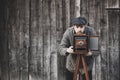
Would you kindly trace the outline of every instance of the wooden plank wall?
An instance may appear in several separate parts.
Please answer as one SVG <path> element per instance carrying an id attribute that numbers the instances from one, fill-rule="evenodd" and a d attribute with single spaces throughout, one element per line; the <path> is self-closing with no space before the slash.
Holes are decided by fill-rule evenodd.
<path id="1" fill-rule="evenodd" d="M 120 79 L 119 75 L 116 74 L 119 74 L 119 66 L 120 68 L 119 59 L 119 40 L 118 42 L 119 38 L 119 33 L 118 35 L 119 31 L 119 26 L 120 28 L 119 24 L 120 26 L 119 21 L 120 17 L 119 19 L 120 12 L 118 11 L 113 11 L 115 10 L 111 11 L 112 10 L 108 11 L 108 23 L 109 27 L 108 32 L 109 33 L 108 36 L 108 59 L 107 59 L 109 63 L 108 64 L 108 71 L 109 71 L 108 75 L 108 79 L 111 80 L 115 80 L 116 78 L 116 80 Z M 113 21 L 116 20 L 115 22 Z"/>
<path id="2" fill-rule="evenodd" d="M 8 54 L 7 47 L 7 39 L 9 39 L 5 36 L 7 36 L 7 32 L 5 32 L 7 28 L 6 26 L 5 28 L 6 24 L 6 18 L 8 17 L 5 16 L 6 12 L 5 7 L 6 9 L 6 5 L 3 4 L 6 4 L 6 1 L 0 0 L 0 46 L 1 44 L 0 49 L 0 80 L 8 80 L 9 78 L 8 79 L 9 74 L 8 69 L 8 56 L 7 52 Z"/>
<path id="3" fill-rule="evenodd" d="M 108 57 L 107 62 L 108 60 L 108 79 L 111 80 L 119 80 L 120 78 L 118 74 L 120 73 L 120 68 L 119 70 L 120 66 L 120 54 L 119 56 L 120 50 L 120 1 L 118 0 L 111 0 L 113 1 L 108 1 L 107 9 L 108 19 L 108 43 L 107 41 L 108 47 L 107 45 L 108 49 L 108 54 L 107 52 Z"/>
<path id="4" fill-rule="evenodd" d="M 100 55 L 95 58 L 95 62 L 93 70 L 93 80 L 118 80 L 120 79 L 119 74 L 120 68 L 119 70 L 120 63 L 119 52 L 120 46 L 119 42 L 120 38 L 119 29 L 120 31 L 120 14 L 119 10 L 120 6 L 120 1 L 118 0 L 1 0 L 0 3 L 0 46 L 0 80 L 65 80 L 65 57 L 59 55 L 57 51 L 57 47 L 60 42 L 64 32 L 69 27 L 70 21 L 73 18 L 80 15 L 86 17 L 90 25 L 95 28 L 96 31 L 99 32 L 100 38 Z M 117 8 L 118 10 L 111 10 L 108 8 Z"/>

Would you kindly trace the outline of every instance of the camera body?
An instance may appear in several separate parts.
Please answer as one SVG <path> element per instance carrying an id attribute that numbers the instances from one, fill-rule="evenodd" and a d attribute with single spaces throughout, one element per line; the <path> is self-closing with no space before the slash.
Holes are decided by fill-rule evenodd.
<path id="1" fill-rule="evenodd" d="M 78 52 L 77 53 L 81 51 L 86 51 L 87 53 L 88 50 L 95 51 L 99 50 L 99 36 L 94 36 L 86 35 L 82 35 L 74 34 L 73 37 L 73 48 L 74 52 Z"/>
<path id="2" fill-rule="evenodd" d="M 75 35 L 77 34 L 73 35 L 73 48 L 74 52 L 82 50 L 88 50 L 88 43 L 89 39 L 88 41 L 88 36 L 84 35 Z"/>

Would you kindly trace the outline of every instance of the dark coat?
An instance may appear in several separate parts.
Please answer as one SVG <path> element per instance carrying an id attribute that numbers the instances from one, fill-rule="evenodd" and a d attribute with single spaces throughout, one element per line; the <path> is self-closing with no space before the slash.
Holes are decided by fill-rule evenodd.
<path id="1" fill-rule="evenodd" d="M 74 29 L 75 28 L 71 27 L 67 29 L 64 34 L 60 44 L 59 47 L 59 49 L 58 50 L 61 55 L 65 56 L 66 54 L 67 47 L 68 49 L 71 45 L 72 47 L 72 37 L 74 33 Z M 75 64 L 76 56 L 75 54 L 68 54 L 67 57 L 66 63 L 66 67 L 69 71 L 73 72 L 75 68 Z M 92 70 L 93 64 L 93 59 L 94 61 L 93 56 L 94 55 L 90 56 L 85 56 L 86 61 L 87 65 L 88 72 L 90 70 Z M 85 34 L 88 35 L 88 34 L 91 35 L 96 35 L 96 34 L 95 30 L 91 27 L 87 27 L 89 26 L 85 27 Z M 80 69 L 81 73 L 84 73 L 84 70 L 82 69 Z"/>

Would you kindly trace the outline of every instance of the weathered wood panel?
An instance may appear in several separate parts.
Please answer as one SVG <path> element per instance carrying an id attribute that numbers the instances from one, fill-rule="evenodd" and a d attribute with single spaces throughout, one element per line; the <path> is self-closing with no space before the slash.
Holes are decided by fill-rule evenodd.
<path id="1" fill-rule="evenodd" d="M 50 18 L 49 14 L 50 16 L 49 12 L 50 6 L 49 5 L 49 1 L 51 0 L 47 0 L 43 1 L 43 16 L 42 20 L 44 21 L 42 22 L 43 26 L 42 24 L 44 32 L 43 35 L 44 44 L 43 47 L 44 48 L 43 52 L 44 50 L 43 61 L 44 59 L 43 63 L 45 63 L 43 65 L 44 69 L 43 67 L 44 72 L 43 70 L 44 76 L 44 78 L 42 79 L 46 80 L 50 80 Z"/>
<path id="2" fill-rule="evenodd" d="M 19 40 L 20 38 L 19 45 L 19 56 L 20 58 L 19 61 L 20 59 L 19 64 L 20 69 L 19 72 L 20 77 L 19 75 L 19 80 L 28 80 L 28 73 L 29 75 L 28 70 L 28 56 L 29 52 L 28 54 L 29 50 L 29 0 L 23 0 L 25 1 L 19 0 L 21 2 L 18 3 L 19 9 L 19 13 L 18 11 L 19 15 L 19 22 L 18 23 L 19 27 L 20 31 L 19 29 L 20 33 L 19 31 L 19 38 L 20 36 Z"/>
<path id="3" fill-rule="evenodd" d="M 56 23 L 56 10 L 57 12 L 56 7 L 56 1 L 55 0 L 51 0 L 50 4 L 49 8 L 50 6 L 50 31 L 51 29 L 50 34 L 50 55 L 51 53 L 50 58 L 50 80 L 58 80 L 58 75 L 57 75 L 58 73 L 57 66 L 58 68 L 57 63 L 57 50 L 56 52 L 57 48 L 57 36 L 56 32 L 57 34 L 56 28 L 57 30 Z"/>
<path id="4" fill-rule="evenodd" d="M 80 9 L 81 5 L 80 7 L 81 1 L 82 0 L 75 0 L 75 17 L 79 17 L 80 15 Z"/>
<path id="5" fill-rule="evenodd" d="M 64 24 L 62 20 L 64 20 L 63 17 L 63 8 L 62 10 L 63 5 L 62 0 L 56 0 L 56 11 L 57 9 L 56 14 L 56 24 L 57 28 L 56 26 L 57 34 L 57 44 L 61 44 L 60 43 L 62 36 L 62 35 L 64 32 L 65 31 L 63 27 L 64 25 L 62 24 Z M 57 55 L 58 59 L 58 80 L 65 80 L 65 57 L 61 56 L 58 52 L 58 57 Z M 64 16 L 65 16 L 65 15 L 64 14 Z"/>
<path id="6" fill-rule="evenodd" d="M 88 9 L 89 9 L 88 5 L 88 1 L 86 0 L 81 0 L 81 5 L 80 3 L 81 8 L 80 11 L 80 15 L 87 18 L 88 21 Z"/>
<path id="7" fill-rule="evenodd" d="M 0 4 L 0 12 L 2 12 L 0 16 L 1 16 L 0 21 L 0 44 L 2 45 L 0 51 L 0 79 L 3 80 L 65 80 L 65 75 L 66 77 L 65 70 L 65 57 L 61 56 L 62 55 L 57 54 L 57 46 L 60 42 L 64 32 L 70 25 L 70 19 L 79 15 L 86 17 L 90 25 L 95 28 L 95 30 L 100 32 L 100 39 L 101 45 L 100 50 L 101 54 L 97 57 L 95 58 L 95 62 L 93 70 L 93 80 L 119 80 L 119 71 L 120 71 L 119 67 L 120 63 L 119 59 L 119 46 L 120 48 L 119 40 L 120 36 L 119 35 L 119 16 L 120 18 L 119 10 L 115 11 L 109 11 L 105 10 L 107 6 L 107 8 L 119 8 L 120 4 L 120 0 L 1 0 Z M 113 58 L 116 57 L 115 59 Z"/>
<path id="8" fill-rule="evenodd" d="M 4 0 L 0 0 L 0 80 L 9 80 L 9 72 L 8 57 L 8 50 L 7 46 L 9 45 L 7 45 L 8 39 L 8 34 L 7 36 L 8 32 L 7 26 L 6 22 L 7 23 L 6 19 L 8 19 L 8 17 L 4 15 L 8 14 L 5 12 L 7 12 L 6 7 L 7 3 L 6 5 L 7 2 Z"/>
<path id="9" fill-rule="evenodd" d="M 120 65 L 120 63 L 119 65 L 120 61 L 117 59 L 120 59 L 119 54 L 119 48 L 120 50 L 119 46 L 120 38 L 119 34 L 120 30 L 119 32 L 120 27 L 119 29 L 120 25 L 120 12 L 118 8 L 120 8 L 120 4 L 119 0 L 114 1 L 114 0 L 112 1 L 108 1 L 107 5 L 109 6 L 107 8 L 108 12 L 108 23 L 107 21 L 108 25 L 108 46 L 107 45 L 108 49 L 108 53 L 107 51 L 108 59 L 107 57 L 108 65 L 108 79 L 111 80 L 119 80 L 120 78 L 118 74 L 119 74 L 120 68 L 119 70 Z"/>
<path id="10" fill-rule="evenodd" d="M 64 5 L 66 6 L 63 8 L 63 12 L 65 12 L 65 19 L 66 21 L 64 21 L 67 24 L 64 26 L 67 29 L 70 26 L 70 0 L 65 0 Z M 65 11 L 64 11 L 65 8 Z M 63 0 L 64 1 L 64 0 Z M 66 11 L 66 12 L 65 11 Z"/>
<path id="11" fill-rule="evenodd" d="M 75 1 L 74 0 L 70 0 L 70 20 L 75 17 Z M 81 5 L 81 4 L 80 3 L 80 5 Z"/>
<path id="12" fill-rule="evenodd" d="M 101 25 L 100 19 L 102 14 L 101 11 L 101 10 L 105 8 L 101 8 L 102 5 L 101 4 L 105 5 L 102 3 L 102 0 L 101 1 L 99 0 L 92 0 L 94 1 L 90 1 L 88 4 L 88 13 L 89 13 L 88 17 L 88 21 L 90 26 L 94 27 L 94 28 L 97 32 L 98 33 L 99 32 Z M 93 69 L 93 80 L 101 80 L 101 65 L 100 64 L 101 60 L 100 55 L 96 57 L 95 56 L 95 61 Z M 95 54 L 97 54 L 96 51 Z M 98 35 L 100 34 L 96 34 Z"/>
<path id="13" fill-rule="evenodd" d="M 43 57 L 44 53 L 43 48 L 44 43 L 43 39 L 44 41 L 43 37 L 43 33 L 44 29 L 42 23 L 43 23 L 42 20 L 43 16 L 44 18 L 43 13 L 44 15 L 43 11 L 43 7 L 42 0 L 38 0 L 38 1 L 35 2 L 37 3 L 33 3 L 33 4 L 37 4 L 35 5 L 36 7 L 36 14 L 33 16 L 36 16 L 36 21 L 37 21 L 36 25 L 37 23 L 35 31 L 37 32 L 36 38 L 37 36 L 36 42 L 37 46 L 33 46 L 36 47 L 37 53 L 36 51 L 37 56 L 36 54 L 36 59 L 34 57 L 34 61 L 35 59 L 36 61 L 36 65 L 33 66 L 37 66 L 37 69 L 31 73 L 33 74 L 33 75 L 31 80 L 43 80 L 44 76 L 43 73 L 44 75 L 43 70 L 44 72 L 43 67 L 44 69 L 43 63 L 44 65 L 43 61 Z M 33 27 L 35 26 L 30 26 Z M 32 1 L 31 3 L 32 5 Z"/>
<path id="14" fill-rule="evenodd" d="M 109 73 L 108 78 L 110 80 L 119 80 L 120 78 L 118 74 L 119 74 L 119 66 L 120 68 L 119 59 L 119 33 L 118 35 L 119 31 L 119 26 L 120 28 L 119 24 L 120 26 L 119 21 L 120 17 L 118 16 L 120 15 L 119 11 L 111 10 L 109 11 L 108 12 L 108 27 L 109 25 L 108 31 L 109 35 L 108 33 L 108 53 L 109 57 L 108 55 L 109 59 L 108 57 L 109 64 L 108 62 L 109 67 L 108 68 L 109 70 L 108 75 Z"/>
<path id="15" fill-rule="evenodd" d="M 9 55 L 9 76 L 10 80 L 19 80 L 20 76 L 19 72 L 20 70 L 20 66 L 19 68 L 20 64 L 19 66 L 20 62 L 20 49 L 19 51 L 20 46 L 19 41 L 20 43 L 20 34 L 19 19 L 20 21 L 19 17 L 20 19 L 19 14 L 19 8 L 18 4 L 19 6 L 19 1 L 11 0 L 10 1 L 9 3 L 13 5 L 10 6 L 9 4 L 10 15 L 9 16 L 9 26 L 8 24 L 9 28 L 9 33 L 8 44 L 9 48 L 8 46 L 9 53 L 8 51 Z"/>
<path id="16" fill-rule="evenodd" d="M 9 24 L 7 25 L 9 30 L 8 33 L 9 31 L 8 36 L 9 34 L 8 39 L 9 59 L 9 76 L 10 80 L 17 80 L 21 79 L 24 80 L 28 80 L 28 56 L 29 40 L 29 28 L 28 23 L 29 25 L 28 21 L 29 23 L 29 17 L 28 17 L 29 15 L 27 11 L 28 11 L 25 7 L 27 6 L 28 8 L 28 0 L 24 1 L 13 1 L 13 0 L 8 3 L 13 4 L 12 7 L 9 5 L 8 4 L 9 11 L 9 15 L 8 15 L 9 17 L 8 22 Z"/>
<path id="17" fill-rule="evenodd" d="M 43 80 L 44 76 L 44 70 L 43 70 L 44 68 L 43 63 L 44 65 L 43 58 L 44 58 L 43 55 L 44 55 L 43 52 L 44 54 L 43 48 L 44 40 L 43 42 L 44 38 L 43 40 L 43 34 L 44 28 L 42 27 L 45 27 L 41 24 L 43 23 L 42 20 L 43 15 L 41 14 L 43 14 L 42 11 L 43 9 L 42 8 L 43 4 L 42 6 L 42 1 L 40 1 L 30 0 L 30 27 L 29 25 L 30 29 L 29 27 L 30 35 L 29 34 L 30 38 L 30 42 L 29 57 L 29 80 Z"/>
<path id="18" fill-rule="evenodd" d="M 108 2 L 107 7 L 110 8 L 119 8 L 120 7 L 119 4 L 120 6 L 120 1 L 118 0 L 107 0 L 107 4 Z"/>

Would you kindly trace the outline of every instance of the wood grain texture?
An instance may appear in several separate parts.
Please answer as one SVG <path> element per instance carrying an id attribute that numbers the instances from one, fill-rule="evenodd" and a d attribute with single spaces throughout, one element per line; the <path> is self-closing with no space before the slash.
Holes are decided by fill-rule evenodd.
<path id="1" fill-rule="evenodd" d="M 1 0 L 0 3 L 0 46 L 1 44 L 0 49 L 0 80 L 6 80 L 4 79 L 9 80 L 9 72 L 8 57 L 8 50 L 7 46 L 9 45 L 7 45 L 8 39 L 8 34 L 7 36 L 8 32 L 7 25 L 6 23 L 8 22 L 4 19 L 8 19 L 7 18 L 6 14 L 7 16 L 6 10 L 7 6 L 6 8 L 6 2 L 8 1 L 3 1 Z"/>
<path id="2" fill-rule="evenodd" d="M 56 14 L 56 25 L 57 35 L 56 39 L 57 37 L 57 44 L 60 44 L 60 42 L 62 38 L 62 36 L 64 32 L 65 31 L 63 25 L 64 27 L 63 23 L 64 25 L 63 20 L 64 20 L 63 15 L 63 5 L 62 0 L 58 0 L 60 1 L 56 0 L 56 11 L 57 9 Z M 58 52 L 58 57 L 57 55 L 58 59 L 58 80 L 65 80 L 65 57 L 61 56 Z"/>
<path id="3" fill-rule="evenodd" d="M 56 28 L 56 11 L 57 11 L 55 7 L 56 7 L 56 3 L 55 0 L 51 0 L 50 4 L 49 2 L 50 6 L 49 5 L 50 9 L 50 31 L 51 29 L 50 34 L 50 80 L 58 80 L 58 73 L 57 66 L 58 68 L 57 63 L 57 50 L 56 52 L 57 48 L 57 44 L 56 46 L 57 42 L 57 36 L 56 32 L 57 34 L 56 30 L 57 26 Z"/>
<path id="4" fill-rule="evenodd" d="M 108 2 L 107 7 L 110 8 L 119 8 L 120 6 L 119 7 L 120 3 L 119 5 L 120 1 L 118 0 L 107 0 L 107 4 Z"/>
<path id="5" fill-rule="evenodd" d="M 64 4 L 65 3 L 65 11 L 62 12 L 65 12 L 66 16 L 65 19 L 66 19 L 66 21 L 64 21 L 66 23 L 65 28 L 67 29 L 70 26 L 70 0 L 65 0 Z M 64 8 L 63 9 L 64 9 Z M 66 11 L 66 12 L 65 11 Z"/>
<path id="6" fill-rule="evenodd" d="M 29 42 L 30 40 L 29 44 L 30 42 L 29 55 L 29 60 L 28 58 L 29 62 L 29 80 L 42 80 L 43 78 L 43 47 L 42 49 L 43 45 L 43 27 L 41 23 L 42 23 L 42 1 L 40 1 L 30 0 L 30 5 L 29 3 L 30 9 L 29 8 L 30 12 L 30 25 L 29 32 L 30 36 L 29 34 L 30 37 Z"/>
<path id="7" fill-rule="evenodd" d="M 118 80 L 120 79 L 120 77 L 116 74 L 119 74 L 119 66 L 120 68 L 119 63 L 119 59 L 118 61 L 119 57 L 119 33 L 118 35 L 119 31 L 119 19 L 120 19 L 119 15 L 120 15 L 119 11 L 109 11 L 108 14 L 108 23 L 109 27 L 108 32 L 109 33 L 108 36 L 109 34 L 108 41 L 108 50 L 109 60 L 108 58 L 109 62 L 109 65 L 108 63 L 109 67 L 109 74 L 108 79 L 111 80 L 115 80 L 113 79 Z M 117 21 L 114 21 L 115 20 Z"/>
<path id="8" fill-rule="evenodd" d="M 119 54 L 120 50 L 119 51 L 120 45 L 120 32 L 119 34 L 120 26 L 120 11 L 116 9 L 120 7 L 120 1 L 118 0 L 0 0 L 0 55 L 0 80 L 65 80 L 66 74 L 66 70 L 65 66 L 66 62 L 66 57 L 60 55 L 57 51 L 58 44 L 59 44 L 66 29 L 70 27 L 70 20 L 75 17 L 79 15 L 85 17 L 88 21 L 90 26 L 95 28 L 96 31 L 100 33 L 100 55 L 96 57 L 95 58 L 95 63 L 93 69 L 93 80 L 118 80 L 120 79 L 119 74 L 120 58 Z M 105 8 L 110 8 L 108 9 Z"/>
<path id="9" fill-rule="evenodd" d="M 44 32 L 43 34 L 44 46 L 43 45 L 44 51 L 43 49 L 44 53 L 43 58 L 43 63 L 44 63 L 43 65 L 44 69 L 43 67 L 44 72 L 43 70 L 44 76 L 44 80 L 50 80 L 50 54 L 51 56 L 50 51 L 50 32 L 51 28 L 50 23 L 50 15 L 49 17 L 50 13 L 50 6 L 49 6 L 51 1 L 49 0 L 45 0 L 47 1 L 43 1 L 43 16 L 42 21 L 43 19 L 42 23 L 43 21 L 43 26 L 42 24 Z"/>
<path id="10" fill-rule="evenodd" d="M 19 14 L 19 1 L 10 0 L 10 4 L 14 4 L 10 7 L 10 13 L 9 18 L 10 24 L 9 28 L 10 26 L 9 33 L 9 38 L 8 42 L 9 40 L 8 44 L 9 48 L 8 47 L 9 51 L 9 71 L 10 75 L 9 76 L 10 80 L 19 80 L 20 76 L 19 72 L 20 70 L 20 66 L 19 68 L 20 64 L 19 66 L 20 62 L 20 49 L 19 51 L 20 46 L 19 41 L 20 43 L 20 30 L 19 23 L 20 19 Z"/>
<path id="11" fill-rule="evenodd" d="M 29 22 L 29 0 L 25 0 L 23 1 L 21 0 L 18 5 L 19 5 L 19 20 L 20 18 L 19 23 L 19 27 L 20 31 L 19 34 L 20 39 L 19 44 L 19 52 L 20 50 L 19 54 L 20 56 L 19 55 L 20 60 L 19 63 L 19 72 L 20 78 L 18 79 L 23 80 L 28 80 L 28 57 L 29 43 L 29 24 L 28 26 Z"/>
<path id="12" fill-rule="evenodd" d="M 75 0 L 75 17 L 79 17 L 80 15 L 80 8 L 81 0 Z"/>

